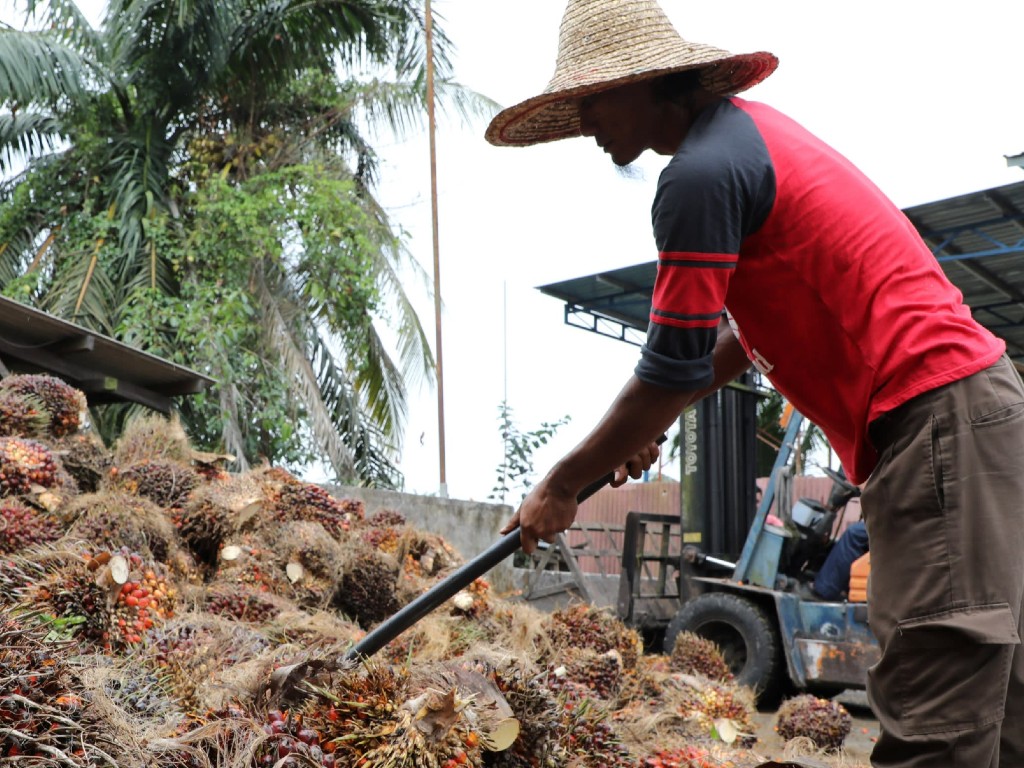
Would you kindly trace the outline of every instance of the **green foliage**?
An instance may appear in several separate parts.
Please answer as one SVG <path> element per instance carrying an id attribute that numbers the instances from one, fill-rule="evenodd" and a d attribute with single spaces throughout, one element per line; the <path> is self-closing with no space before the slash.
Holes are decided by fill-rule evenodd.
<path id="1" fill-rule="evenodd" d="M 757 431 L 756 464 L 758 477 L 766 477 L 770 475 L 777 455 L 785 434 L 785 428 L 781 423 L 786 402 L 781 393 L 773 389 L 767 389 L 765 397 L 759 400 L 757 407 Z M 811 453 L 827 444 L 827 440 L 818 426 L 807 421 L 799 437 L 794 459 L 798 474 L 805 465 Z"/>
<path id="2" fill-rule="evenodd" d="M 504 502 L 513 491 L 520 493 L 518 501 L 524 499 L 532 486 L 534 470 L 533 453 L 557 433 L 558 429 L 570 421 L 571 417 L 567 415 L 554 422 L 544 422 L 534 430 L 522 431 L 513 418 L 512 408 L 508 404 L 506 400 L 499 405 L 500 432 L 504 446 L 504 458 L 497 468 L 496 484 L 487 498 Z"/>
<path id="3" fill-rule="evenodd" d="M 328 462 L 340 480 L 395 486 L 402 481 L 393 465 L 405 412 L 406 382 L 432 376 L 433 357 L 400 275 L 418 268 L 372 195 L 377 155 L 363 133 L 368 124 L 398 130 L 420 124 L 426 107 L 424 27 L 421 5 L 413 0 L 189 0 L 111 0 L 102 24 L 93 30 L 71 0 L 24 3 L 28 29 L 0 28 L 0 218 L 0 292 L 206 373 L 218 382 L 212 391 L 181 402 L 185 426 L 201 448 L 236 454 L 241 465 L 264 459 L 298 467 L 313 460 Z M 464 114 L 491 105 L 451 83 L 450 41 L 435 24 L 435 62 L 439 94 Z M 132 408 L 112 405 L 93 416 L 111 440 Z M 379 327 L 386 320 L 395 348 L 383 342 Z M 365 80 L 364 72 L 382 72 L 391 80 Z"/>

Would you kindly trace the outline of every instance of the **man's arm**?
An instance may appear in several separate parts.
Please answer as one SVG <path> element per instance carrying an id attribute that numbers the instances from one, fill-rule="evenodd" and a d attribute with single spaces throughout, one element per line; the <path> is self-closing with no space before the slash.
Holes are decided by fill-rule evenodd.
<path id="1" fill-rule="evenodd" d="M 679 391 L 653 385 L 631 377 L 594 430 L 578 445 L 556 464 L 526 498 L 504 532 L 520 527 L 524 552 L 532 552 L 538 540 L 550 540 L 571 525 L 577 513 L 576 496 L 587 484 L 617 468 L 616 483 L 624 482 L 627 474 L 637 478 L 641 471 L 649 467 L 659 453 L 653 439 L 668 429 L 686 407 L 719 389 L 742 374 L 751 365 L 743 349 L 727 324 L 723 322 L 719 328 L 714 354 L 714 379 L 711 385 L 699 391 Z"/>

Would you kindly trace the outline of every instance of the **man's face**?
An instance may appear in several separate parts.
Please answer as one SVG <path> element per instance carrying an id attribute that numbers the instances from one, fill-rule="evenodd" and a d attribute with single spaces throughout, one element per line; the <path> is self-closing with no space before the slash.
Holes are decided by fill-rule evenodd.
<path id="1" fill-rule="evenodd" d="M 616 165 L 625 166 L 636 160 L 642 152 L 651 147 L 657 129 L 659 113 L 650 82 L 644 81 L 639 83 L 627 85 L 583 98 L 579 106 L 581 134 L 585 136 L 593 136 L 599 147 L 609 154 Z"/>

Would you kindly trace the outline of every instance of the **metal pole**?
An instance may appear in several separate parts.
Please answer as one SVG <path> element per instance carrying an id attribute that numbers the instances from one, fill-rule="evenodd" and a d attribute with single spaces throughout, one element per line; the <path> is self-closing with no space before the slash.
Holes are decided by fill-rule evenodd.
<path id="1" fill-rule="evenodd" d="M 427 56 L 427 97 L 430 173 L 433 262 L 434 288 L 436 366 L 437 374 L 438 418 L 439 469 L 440 497 L 447 497 L 445 446 L 443 368 L 441 306 L 440 268 L 438 226 L 438 202 L 437 197 L 434 84 L 433 31 L 431 0 L 426 0 L 425 11 L 426 46 Z"/>

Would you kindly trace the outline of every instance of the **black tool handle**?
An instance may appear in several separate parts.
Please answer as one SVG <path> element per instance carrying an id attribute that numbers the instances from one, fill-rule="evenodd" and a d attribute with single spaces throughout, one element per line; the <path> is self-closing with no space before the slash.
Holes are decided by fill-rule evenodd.
<path id="1" fill-rule="evenodd" d="M 518 550 L 520 546 L 520 532 L 518 528 L 505 535 L 497 542 L 450 574 L 437 584 L 416 598 L 364 636 L 345 656 L 346 660 L 354 660 L 371 656 L 426 615 Z M 587 486 L 577 495 L 577 503 L 581 503 L 614 479 L 614 472 L 610 472 Z M 663 434 L 657 441 L 659 445 L 667 440 Z"/>

